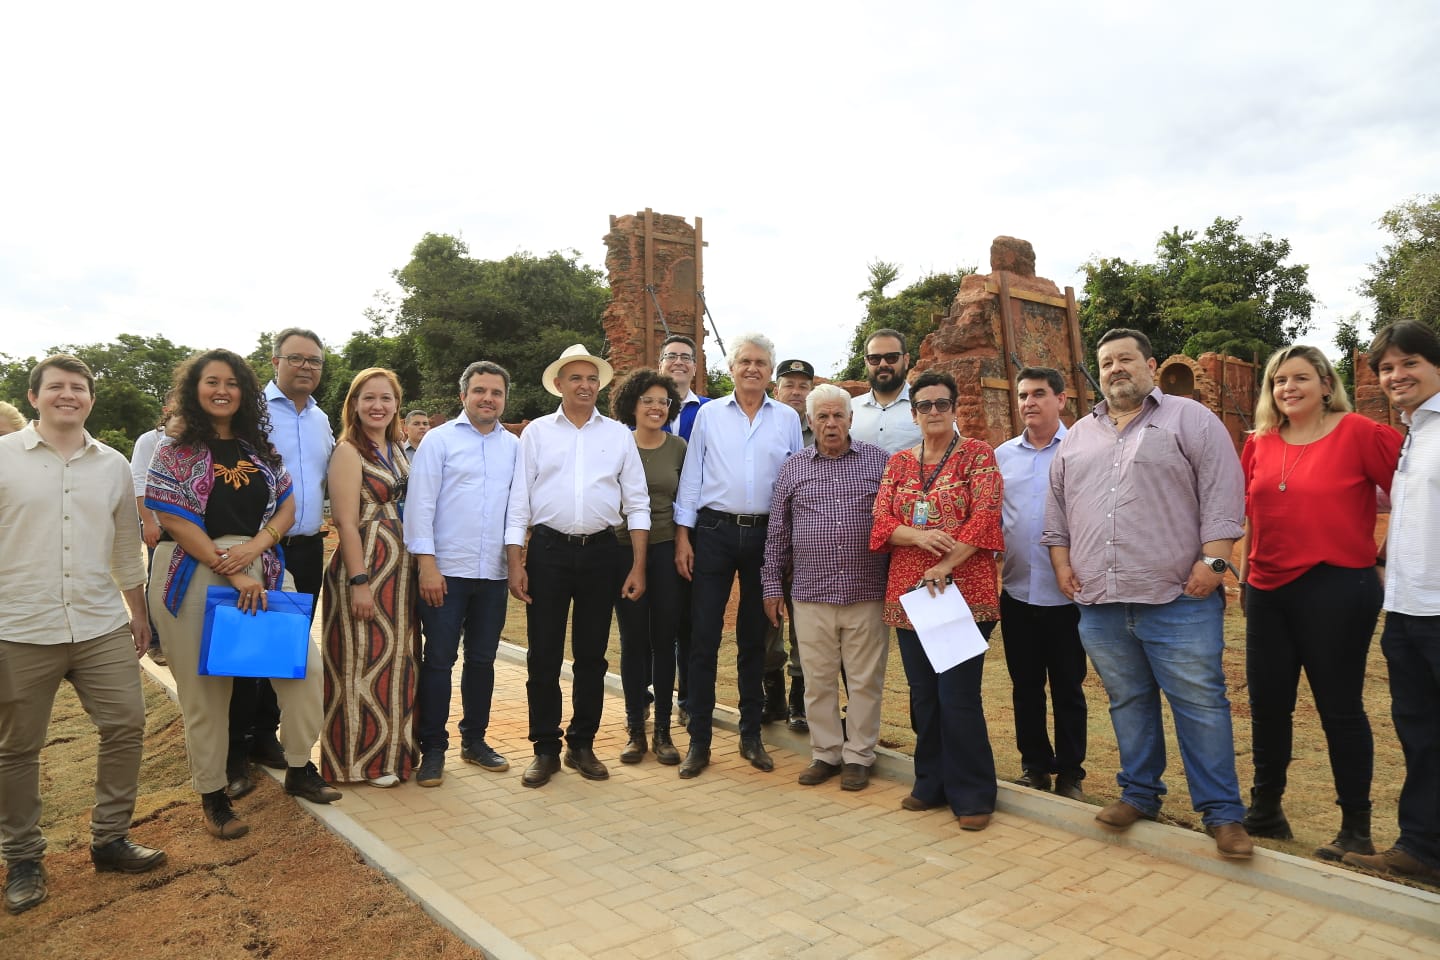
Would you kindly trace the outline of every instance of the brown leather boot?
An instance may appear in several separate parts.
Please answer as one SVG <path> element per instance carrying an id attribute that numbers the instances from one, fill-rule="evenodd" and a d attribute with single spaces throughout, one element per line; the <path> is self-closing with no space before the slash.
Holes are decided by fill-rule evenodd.
<path id="1" fill-rule="evenodd" d="M 642 725 L 632 726 L 629 730 L 629 739 L 619 758 L 622 763 L 629 764 L 635 764 L 640 762 L 648 751 L 648 744 L 644 726 Z"/>

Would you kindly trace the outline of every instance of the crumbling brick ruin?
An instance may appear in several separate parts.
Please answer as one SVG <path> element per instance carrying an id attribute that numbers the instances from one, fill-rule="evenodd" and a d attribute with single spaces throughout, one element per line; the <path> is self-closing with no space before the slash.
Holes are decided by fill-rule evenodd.
<path id="1" fill-rule="evenodd" d="M 602 317 L 609 348 L 608 359 L 619 376 L 641 366 L 654 367 L 668 326 L 669 333 L 689 336 L 697 343 L 697 370 L 693 390 L 705 394 L 705 371 L 703 315 L 698 292 L 703 290 L 702 219 L 696 216 L 693 229 L 682 217 L 658 214 L 648 208 L 633 215 L 610 216 L 610 230 L 603 239 L 607 248 L 606 264 L 612 298 Z M 655 296 L 645 289 L 652 285 Z"/>
<path id="2" fill-rule="evenodd" d="M 1165 394 L 1189 397 L 1203 404 L 1218 416 L 1230 434 L 1237 451 L 1243 448 L 1246 434 L 1253 428 L 1257 378 L 1257 368 L 1254 363 L 1207 351 L 1196 360 L 1178 353 L 1160 363 L 1157 375 L 1157 383 Z"/>

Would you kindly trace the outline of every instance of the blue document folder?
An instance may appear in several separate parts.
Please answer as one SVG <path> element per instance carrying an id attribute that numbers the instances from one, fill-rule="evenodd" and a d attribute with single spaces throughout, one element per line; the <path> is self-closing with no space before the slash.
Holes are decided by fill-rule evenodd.
<path id="1" fill-rule="evenodd" d="M 198 670 L 199 675 L 285 679 L 305 678 L 310 641 L 311 619 L 314 597 L 305 593 L 266 591 L 268 608 L 249 615 L 237 607 L 239 592 L 232 587 L 207 587 L 206 607 Z"/>

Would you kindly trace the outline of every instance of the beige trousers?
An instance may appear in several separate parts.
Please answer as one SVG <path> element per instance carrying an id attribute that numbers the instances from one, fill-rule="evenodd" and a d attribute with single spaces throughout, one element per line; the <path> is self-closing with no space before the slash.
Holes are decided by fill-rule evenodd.
<path id="1" fill-rule="evenodd" d="M 176 617 L 164 607 L 164 577 L 176 545 L 165 541 L 157 546 L 148 596 L 151 613 L 163 639 L 165 654 L 174 677 L 183 718 L 193 786 L 201 795 L 222 789 L 227 785 L 226 762 L 229 744 L 229 706 L 233 684 L 230 678 L 198 675 L 198 665 L 207 587 L 230 586 L 228 579 L 217 575 L 203 564 L 197 566 Z M 288 765 L 296 768 L 310 762 L 323 721 L 323 667 L 319 645 L 312 640 L 308 652 L 306 676 L 302 679 L 271 679 L 281 711 L 280 739 Z M 222 548 L 244 542 L 244 537 L 224 537 L 216 541 Z M 261 576 L 259 559 L 247 571 L 258 580 Z M 293 581 L 287 571 L 281 588 L 294 591 Z"/>
<path id="2" fill-rule="evenodd" d="M 884 679 L 888 654 L 889 630 L 883 620 L 883 601 L 876 601 L 842 605 L 800 602 L 794 601 L 794 620 L 799 642 L 800 659 L 806 681 L 805 698 L 813 758 L 831 764 L 854 763 L 869 767 L 874 764 L 874 750 L 879 736 Z M 848 693 L 846 721 L 842 728 L 839 705 L 839 680 L 842 663 L 845 671 Z"/>
<path id="3" fill-rule="evenodd" d="M 40 753 L 45 742 L 55 696 L 62 679 L 68 679 L 99 732 L 95 794 L 91 825 L 93 843 L 101 845 L 126 836 L 131 826 L 143 748 L 145 721 L 144 700 L 134 643 L 128 625 L 96 639 L 82 642 L 44 645 L 0 642 L 0 709 L 0 853 L 8 864 L 43 857 L 47 845 L 39 826 L 41 816 Z"/>

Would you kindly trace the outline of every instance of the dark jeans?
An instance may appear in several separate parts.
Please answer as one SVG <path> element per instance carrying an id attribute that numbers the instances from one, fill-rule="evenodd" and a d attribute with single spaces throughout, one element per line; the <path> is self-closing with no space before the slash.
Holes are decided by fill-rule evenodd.
<path id="1" fill-rule="evenodd" d="M 560 682 L 567 624 L 573 603 L 572 645 L 572 719 L 563 737 L 570 747 L 592 748 L 603 710 L 606 659 L 613 604 L 629 568 L 621 567 L 622 551 L 613 534 L 592 537 L 586 544 L 570 543 L 560 535 L 541 527 L 533 528 L 525 561 L 532 601 L 527 610 L 527 689 L 530 735 L 536 755 L 559 755 L 563 706 Z"/>
<path id="2" fill-rule="evenodd" d="M 1000 603 L 1005 659 L 1011 682 L 1016 739 L 1023 770 L 1058 774 L 1079 781 L 1086 775 L 1083 767 L 1087 746 L 1087 706 L 1082 686 L 1087 670 L 1086 656 L 1078 634 L 1079 610 L 1072 604 L 1041 606 L 1020 601 L 1001 591 Z M 1053 746 L 1047 731 L 1047 679 L 1049 686 L 1049 699 L 1053 707 L 1055 740 Z"/>
<path id="3" fill-rule="evenodd" d="M 677 571 L 677 592 L 678 616 L 676 636 L 676 679 L 677 693 L 676 702 L 679 707 L 688 709 L 688 674 L 691 646 L 692 606 L 693 601 L 692 581 L 679 576 Z"/>
<path id="4" fill-rule="evenodd" d="M 670 724 L 676 657 L 675 635 L 680 613 L 678 584 L 681 580 L 674 563 L 674 541 L 649 544 L 646 560 L 646 592 L 639 600 L 619 599 L 614 603 L 621 643 L 620 670 L 625 699 L 627 729 L 643 726 L 648 700 L 648 688 L 653 684 L 655 707 L 655 730 L 668 729 Z M 634 561 L 633 553 L 627 546 L 621 548 L 621 568 L 628 570 Z"/>
<path id="5" fill-rule="evenodd" d="M 1277 797 L 1285 791 L 1293 741 L 1293 717 L 1301 668 L 1305 672 L 1326 737 L 1338 804 L 1344 809 L 1369 810 L 1374 753 L 1372 731 L 1362 700 L 1368 653 L 1384 592 L 1374 567 L 1355 569 L 1320 564 L 1275 591 L 1246 586 L 1246 664 L 1252 726 L 1255 791 Z"/>
<path id="6" fill-rule="evenodd" d="M 993 813 L 998 790 L 994 762 L 982 705 L 981 691 L 985 656 L 980 654 L 937 675 L 914 630 L 896 629 L 898 643 L 909 686 L 910 709 L 916 737 L 913 796 L 929 804 L 948 803 L 955 816 Z M 979 630 L 988 639 L 995 626 L 995 621 L 976 622 Z"/>
<path id="7" fill-rule="evenodd" d="M 419 600 L 419 613 L 424 637 L 417 692 L 417 740 L 422 754 L 448 750 L 448 723 L 452 691 L 452 673 L 463 638 L 464 656 L 461 679 L 462 717 L 458 726 L 462 744 L 486 739 L 495 679 L 494 664 L 507 610 L 508 581 L 446 576 L 446 595 L 440 608 Z"/>
<path id="8" fill-rule="evenodd" d="M 1388 611 L 1380 643 L 1387 660 L 1392 704 L 1392 717 L 1406 760 L 1406 777 L 1399 797 L 1398 822 L 1400 833 L 1395 845 L 1433 869 L 1440 869 L 1440 616 L 1412 616 Z"/>
<path id="9" fill-rule="evenodd" d="M 689 733 L 692 746 L 708 748 L 711 742 L 718 652 L 721 641 L 725 612 L 737 572 L 740 580 L 740 600 L 736 626 L 738 683 L 740 704 L 739 730 L 742 738 L 760 737 L 763 702 L 763 678 L 766 624 L 760 575 L 766 540 L 766 526 L 740 527 L 709 510 L 701 510 L 692 537 L 695 554 L 693 577 L 692 636 L 688 687 Z"/>
<path id="10" fill-rule="evenodd" d="M 266 741 L 275 739 L 280 720 L 280 708 L 269 679 L 234 678 L 229 713 L 230 735 L 230 754 L 233 759 L 243 756 L 247 750 L 247 744 L 254 740 Z M 288 538 L 282 545 L 284 569 L 290 572 L 297 592 L 311 594 L 315 600 L 312 610 L 312 621 L 320 606 L 320 594 L 323 581 L 324 551 L 324 533 L 318 533 L 312 536 Z"/>

